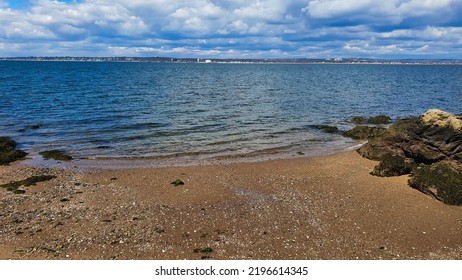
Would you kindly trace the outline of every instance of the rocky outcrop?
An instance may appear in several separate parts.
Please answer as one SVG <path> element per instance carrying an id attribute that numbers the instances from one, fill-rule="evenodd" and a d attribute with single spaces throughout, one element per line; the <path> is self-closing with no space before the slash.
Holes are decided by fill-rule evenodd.
<path id="1" fill-rule="evenodd" d="M 462 159 L 462 120 L 456 116 L 439 110 L 429 110 L 419 118 L 412 118 L 399 120 L 388 129 L 376 137 L 374 137 L 361 147 L 358 152 L 365 157 L 374 160 L 381 160 L 383 156 L 390 153 L 411 159 L 417 163 L 431 164 L 442 161 L 453 161 L 457 166 Z"/>
<path id="2" fill-rule="evenodd" d="M 436 109 L 430 109 L 420 117 L 403 119 L 397 121 L 387 129 L 368 137 L 368 142 L 357 151 L 363 156 L 373 160 L 381 160 L 380 164 L 376 166 L 372 174 L 378 176 L 397 176 L 405 174 L 412 174 L 409 182 L 410 186 L 434 197 L 448 204 L 462 205 L 462 116 L 452 114 Z"/>

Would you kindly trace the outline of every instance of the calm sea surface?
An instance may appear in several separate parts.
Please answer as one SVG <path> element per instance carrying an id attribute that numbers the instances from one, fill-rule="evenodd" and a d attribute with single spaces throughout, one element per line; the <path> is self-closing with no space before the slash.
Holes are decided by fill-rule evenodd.
<path id="1" fill-rule="evenodd" d="M 421 114 L 430 108 L 438 108 L 455 113 L 462 113 L 462 66 L 386 65 L 350 65 L 218 64 L 40 62 L 5 62 L 0 62 L 0 135 L 11 137 L 19 143 L 21 148 L 33 154 L 49 149 L 62 149 L 77 157 L 182 157 L 213 158 L 218 156 L 252 154 L 300 154 L 317 155 L 345 149 L 358 144 L 339 135 L 323 133 L 311 126 L 319 124 L 335 125 L 342 129 L 351 128 L 350 118 L 356 115 L 371 116 L 383 114 L 396 118 Z"/>

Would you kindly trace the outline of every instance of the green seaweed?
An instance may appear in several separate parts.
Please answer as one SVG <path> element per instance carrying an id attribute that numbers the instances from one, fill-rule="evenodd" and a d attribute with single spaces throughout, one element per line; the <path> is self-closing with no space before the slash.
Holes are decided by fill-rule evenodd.
<path id="1" fill-rule="evenodd" d="M 39 154 L 46 160 L 50 159 L 59 160 L 68 161 L 72 160 L 72 157 L 66 154 L 64 151 L 60 150 L 50 150 L 46 151 L 39 152 Z"/>
<path id="2" fill-rule="evenodd" d="M 205 247 L 203 248 L 197 248 L 193 250 L 193 253 L 203 253 L 208 254 L 213 252 L 213 249 L 210 247 Z"/>
<path id="3" fill-rule="evenodd" d="M 427 194 L 431 195 L 449 205 L 462 205 L 462 172 L 453 168 L 452 166 L 446 163 L 440 162 L 441 163 L 436 163 L 429 166 L 421 166 L 420 168 L 416 168 L 413 175 L 409 181 L 409 185 L 413 188 L 417 189 Z"/>
<path id="4" fill-rule="evenodd" d="M 184 183 L 181 179 L 177 179 L 170 184 L 172 184 L 176 187 L 182 185 L 184 185 Z"/>
<path id="5" fill-rule="evenodd" d="M 12 182 L 6 184 L 0 185 L 1 188 L 4 188 L 15 193 L 24 193 L 25 191 L 17 189 L 21 186 L 25 186 L 27 187 L 32 185 L 36 185 L 36 183 L 50 180 L 56 178 L 56 176 L 50 175 L 39 175 L 37 176 L 33 176 L 29 177 L 26 179 L 18 181 Z"/>

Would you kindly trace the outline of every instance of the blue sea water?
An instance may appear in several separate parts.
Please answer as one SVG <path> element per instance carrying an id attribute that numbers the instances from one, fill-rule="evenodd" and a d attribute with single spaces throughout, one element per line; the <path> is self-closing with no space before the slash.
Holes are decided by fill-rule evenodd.
<path id="1" fill-rule="evenodd" d="M 115 157 L 183 157 L 212 158 L 222 156 L 274 154 L 300 154 L 317 155 L 345 149 L 358 143 L 339 135 L 324 133 L 312 127 L 318 124 L 334 125 L 342 129 L 352 128 L 350 120 L 355 115 L 370 116 L 385 114 L 395 118 L 420 115 L 430 108 L 438 108 L 455 113 L 462 113 L 462 66 L 422 65 L 365 65 L 267 64 L 121 63 L 99 62 L 23 62 L 1 61 L 0 68 L 0 135 L 11 137 L 19 143 L 19 147 L 32 154 L 51 149 L 62 149 L 77 157 L 86 158 Z"/>

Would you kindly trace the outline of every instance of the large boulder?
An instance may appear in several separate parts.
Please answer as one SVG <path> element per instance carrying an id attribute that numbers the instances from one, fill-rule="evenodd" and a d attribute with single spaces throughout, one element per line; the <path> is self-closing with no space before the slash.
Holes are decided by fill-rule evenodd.
<path id="1" fill-rule="evenodd" d="M 376 137 L 371 138 L 368 142 L 360 148 L 358 152 L 365 157 L 370 159 L 381 160 L 385 154 L 393 154 L 402 156 L 413 160 L 418 163 L 430 164 L 441 161 L 453 161 L 458 165 L 462 159 L 462 121 L 459 117 L 440 110 L 433 109 L 428 111 L 419 118 L 412 118 L 399 120 L 388 129 Z"/>
<path id="2" fill-rule="evenodd" d="M 409 181 L 410 186 L 422 192 L 430 195 L 447 204 L 454 205 L 462 205 L 462 172 L 453 168 L 450 164 L 444 163 L 437 163 L 435 164 L 422 166 L 416 169 Z"/>
<path id="3" fill-rule="evenodd" d="M 381 133 L 373 137 L 369 138 L 367 143 L 362 146 L 358 151 L 362 156 L 374 160 L 381 160 L 385 155 L 390 154 L 406 157 L 405 151 L 414 143 L 418 143 L 418 137 L 417 133 L 420 126 L 420 122 L 418 118 L 412 118 L 408 119 L 402 119 L 395 122 L 392 126 Z"/>

